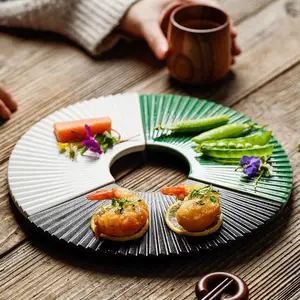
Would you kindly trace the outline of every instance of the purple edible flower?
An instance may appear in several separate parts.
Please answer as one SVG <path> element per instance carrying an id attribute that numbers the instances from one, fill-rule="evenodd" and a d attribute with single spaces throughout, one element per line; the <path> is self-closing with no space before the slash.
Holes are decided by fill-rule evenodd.
<path id="1" fill-rule="evenodd" d="M 261 161 L 258 157 L 254 156 L 243 156 L 240 161 L 239 163 L 242 168 L 243 168 L 243 172 L 250 177 L 251 177 L 255 176 L 260 167 Z"/>
<path id="2" fill-rule="evenodd" d="M 82 142 L 82 143 L 85 147 L 91 151 L 98 153 L 100 156 L 103 152 L 100 148 L 100 146 L 98 142 L 96 141 L 94 137 L 91 137 L 91 130 L 89 126 L 87 125 L 85 125 L 86 133 L 86 137 Z"/>

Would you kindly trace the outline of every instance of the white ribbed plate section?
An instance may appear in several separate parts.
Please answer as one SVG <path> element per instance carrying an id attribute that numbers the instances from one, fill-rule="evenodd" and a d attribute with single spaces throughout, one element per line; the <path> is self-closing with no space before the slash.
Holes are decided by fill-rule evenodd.
<path id="1" fill-rule="evenodd" d="M 60 110 L 43 119 L 32 127 L 18 142 L 11 155 L 8 168 L 8 179 L 13 199 L 25 215 L 31 215 L 69 200 L 115 181 L 110 172 L 110 166 L 117 158 L 130 153 L 145 150 L 145 143 L 140 108 L 139 96 L 135 94 L 123 94 L 92 99 L 81 102 Z M 140 135 L 130 141 L 119 144 L 110 149 L 99 159 L 93 159 L 83 156 L 78 156 L 77 161 L 72 161 L 59 153 L 56 139 L 53 132 L 53 123 L 60 121 L 78 120 L 103 116 L 111 116 L 113 128 L 120 132 L 123 138 Z"/>

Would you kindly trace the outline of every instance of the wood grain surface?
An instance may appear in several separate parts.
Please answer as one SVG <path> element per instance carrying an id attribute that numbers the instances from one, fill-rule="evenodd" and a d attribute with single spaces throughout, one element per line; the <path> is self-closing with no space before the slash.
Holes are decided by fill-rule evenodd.
<path id="1" fill-rule="evenodd" d="M 296 143 L 300 138 L 300 0 L 220 0 L 221 6 L 230 13 L 238 25 L 239 40 L 244 52 L 225 81 L 212 86 L 193 88 L 179 84 L 169 79 L 167 70 L 163 63 L 156 61 L 144 43 L 123 44 L 99 59 L 93 59 L 75 45 L 56 35 L 13 30 L 0 32 L 0 80 L 10 87 L 19 104 L 19 109 L 10 120 L 0 126 L 0 299 L 195 299 L 194 284 L 202 274 L 214 271 L 228 271 L 240 276 L 248 283 L 250 290 L 250 299 L 291 300 L 300 300 L 300 153 L 296 149 Z M 37 121 L 57 109 L 81 100 L 126 91 L 136 91 L 142 93 L 176 93 L 209 98 L 246 114 L 259 123 L 268 123 L 275 136 L 284 147 L 292 163 L 294 174 L 294 187 L 291 199 L 286 208 L 278 218 L 245 240 L 228 247 L 190 257 L 140 260 L 124 258 L 108 258 L 82 252 L 37 233 L 15 208 L 10 199 L 7 182 L 7 165 L 10 153 L 18 139 Z M 147 156 L 139 154 L 129 156 L 117 162 L 111 169 L 120 184 L 129 188 L 146 191 L 154 191 L 167 184 L 176 184 L 186 180 L 187 166 L 175 158 L 148 152 Z"/>

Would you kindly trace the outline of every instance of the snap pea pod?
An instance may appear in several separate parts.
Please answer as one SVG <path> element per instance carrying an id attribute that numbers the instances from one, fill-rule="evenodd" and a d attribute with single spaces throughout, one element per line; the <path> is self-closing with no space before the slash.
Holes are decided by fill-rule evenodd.
<path id="1" fill-rule="evenodd" d="M 226 164 L 235 165 L 235 166 L 239 164 L 240 159 L 234 158 L 213 158 L 214 161 L 217 162 L 224 164 Z"/>
<path id="2" fill-rule="evenodd" d="M 273 143 L 268 145 L 262 146 L 257 146 L 252 148 L 242 149 L 216 149 L 218 148 L 205 149 L 202 151 L 203 155 L 211 157 L 229 159 L 235 159 L 233 158 L 239 159 L 244 156 L 258 156 L 256 157 L 270 156 L 273 151 L 274 147 Z"/>
<path id="3" fill-rule="evenodd" d="M 224 125 L 220 127 L 209 130 L 200 134 L 199 135 L 192 138 L 192 141 L 196 143 L 200 144 L 205 141 L 212 140 L 218 140 L 228 138 L 232 138 L 244 136 L 255 130 L 264 128 L 266 126 L 260 126 L 249 123 L 248 124 L 236 123 L 232 123 L 234 124 L 230 124 Z"/>
<path id="4" fill-rule="evenodd" d="M 170 124 L 160 125 L 154 127 L 154 130 L 171 130 L 172 132 L 181 133 L 190 133 L 188 132 L 198 133 L 215 128 L 228 123 L 229 119 L 230 118 L 226 115 L 220 115 L 216 116 L 199 119 L 193 120 L 188 120 Z"/>
<path id="5" fill-rule="evenodd" d="M 272 134 L 271 130 L 266 132 L 262 132 L 249 136 L 237 138 L 226 139 L 214 140 L 204 141 L 204 142 L 197 146 L 197 150 L 201 152 L 202 152 L 202 149 L 218 148 L 223 149 L 225 148 L 236 149 L 251 148 L 256 145 L 263 146 L 269 143 L 269 142 L 271 138 Z"/>

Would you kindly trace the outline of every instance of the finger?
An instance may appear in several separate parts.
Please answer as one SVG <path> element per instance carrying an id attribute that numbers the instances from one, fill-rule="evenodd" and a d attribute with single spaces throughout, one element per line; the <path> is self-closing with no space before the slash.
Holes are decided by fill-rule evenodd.
<path id="1" fill-rule="evenodd" d="M 231 29 L 231 36 L 232 38 L 236 38 L 237 36 L 237 30 L 235 26 L 232 26 Z"/>
<path id="2" fill-rule="evenodd" d="M 191 4 L 194 4 L 205 5 L 217 8 L 221 8 L 220 7 L 219 3 L 213 0 L 189 0 L 185 1 Z"/>
<path id="3" fill-rule="evenodd" d="M 4 119 L 5 120 L 9 119 L 11 115 L 11 112 L 0 98 L 0 118 Z"/>
<path id="4" fill-rule="evenodd" d="M 237 28 L 234 26 L 233 21 L 231 17 L 229 17 L 229 23 L 231 36 L 232 38 L 236 38 L 237 36 Z"/>
<path id="5" fill-rule="evenodd" d="M 0 85 L 0 99 L 5 103 L 6 107 L 12 111 L 15 111 L 17 108 L 17 104 L 13 98 L 10 92 L 2 85 Z"/>
<path id="6" fill-rule="evenodd" d="M 166 57 L 168 50 L 168 44 L 167 40 L 162 31 L 158 22 L 152 21 L 154 22 L 145 22 L 142 29 L 143 35 L 149 46 L 158 59 L 163 59 Z"/>
<path id="7" fill-rule="evenodd" d="M 232 53 L 234 57 L 235 56 L 240 55 L 242 51 L 241 50 L 241 49 L 236 40 L 237 39 L 233 39 Z"/>

